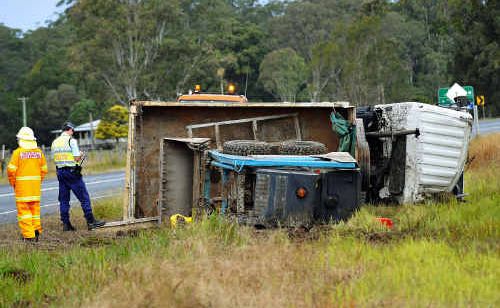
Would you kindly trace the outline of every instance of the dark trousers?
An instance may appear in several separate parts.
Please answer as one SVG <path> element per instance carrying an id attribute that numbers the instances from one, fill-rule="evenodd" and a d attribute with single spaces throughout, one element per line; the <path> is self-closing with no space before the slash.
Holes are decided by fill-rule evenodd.
<path id="1" fill-rule="evenodd" d="M 69 168 L 61 168 L 57 170 L 57 176 L 59 183 L 59 195 L 58 199 L 60 204 L 60 211 L 61 221 L 65 224 L 70 222 L 69 214 L 70 206 L 70 191 L 73 191 L 74 194 L 80 202 L 85 217 L 87 221 L 93 221 L 93 216 L 90 199 L 88 192 L 80 174 L 77 174 Z"/>

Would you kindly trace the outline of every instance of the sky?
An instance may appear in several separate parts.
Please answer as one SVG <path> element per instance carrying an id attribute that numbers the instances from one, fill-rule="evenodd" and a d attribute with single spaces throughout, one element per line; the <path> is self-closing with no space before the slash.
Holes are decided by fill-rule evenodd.
<path id="1" fill-rule="evenodd" d="M 53 21 L 57 19 L 57 13 L 64 11 L 63 7 L 55 7 L 59 0 L 0 0 L 0 22 L 9 27 L 20 29 L 24 32 L 35 29 L 39 27 L 46 26 L 46 21 L 51 20 Z"/>
<path id="2" fill-rule="evenodd" d="M 57 14 L 63 11 L 64 7 L 55 7 L 59 0 L 0 0 L 0 23 L 2 23 L 10 28 L 20 29 L 24 32 L 36 29 L 36 28 L 46 26 L 46 21 L 51 20 L 53 21 L 57 19 Z M 260 0 L 260 3 L 266 4 L 268 0 Z"/>

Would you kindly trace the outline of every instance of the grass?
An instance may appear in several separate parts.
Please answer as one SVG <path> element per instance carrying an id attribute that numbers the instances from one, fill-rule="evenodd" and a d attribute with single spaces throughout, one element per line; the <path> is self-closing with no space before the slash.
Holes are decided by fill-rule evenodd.
<path id="1" fill-rule="evenodd" d="M 500 160 L 500 133 L 494 133 L 496 134 L 480 135 L 472 140 L 471 141 L 469 153 L 469 160 L 468 167 L 475 170 L 480 169 L 484 166 L 495 165 L 498 169 L 498 165 Z"/>
<path id="2" fill-rule="evenodd" d="M 470 163 L 466 175 L 467 203 L 459 203 L 452 199 L 407 206 L 365 206 L 347 223 L 312 229 L 309 233 L 298 230 L 273 230 L 261 231 L 237 225 L 215 216 L 175 230 L 166 227 L 137 231 L 129 230 L 92 232 L 80 231 L 70 234 L 61 234 L 56 217 L 44 217 L 44 241 L 35 246 L 25 245 L 13 239 L 17 234 L 16 226 L 5 226 L 0 231 L 0 306 L 11 306 L 170 307 L 214 306 L 219 307 L 246 306 L 258 307 L 285 306 L 314 307 L 357 306 L 471 306 L 488 307 L 500 305 L 500 256 L 499 251 L 500 209 L 500 195 L 499 158 L 484 155 Z M 111 219 L 121 216 L 121 198 L 100 201 L 94 205 L 97 216 Z M 394 228 L 389 230 L 374 219 L 381 216 L 393 218 Z M 471 154 L 486 143 L 495 143 L 496 136 L 472 143 Z M 79 230 L 84 226 L 80 208 L 72 214 Z"/>
<path id="3" fill-rule="evenodd" d="M 87 157 L 84 163 L 83 168 L 83 174 L 86 175 L 100 173 L 115 170 L 119 170 L 125 168 L 126 160 L 126 150 L 121 149 L 119 150 L 100 150 L 92 151 L 87 153 Z M 56 177 L 55 166 L 51 159 L 48 155 L 46 156 L 48 168 L 48 173 L 47 178 L 52 178 Z M 5 171 L 5 175 L 3 178 L 0 173 L 0 184 L 7 184 L 8 182 L 7 175 Z"/>

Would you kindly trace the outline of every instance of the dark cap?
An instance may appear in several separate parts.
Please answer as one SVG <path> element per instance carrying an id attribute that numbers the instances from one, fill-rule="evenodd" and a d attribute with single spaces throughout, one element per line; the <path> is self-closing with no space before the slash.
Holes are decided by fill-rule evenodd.
<path id="1" fill-rule="evenodd" d="M 68 131 L 66 130 L 72 129 L 74 130 L 76 126 L 72 123 L 68 121 L 66 122 L 62 125 L 62 130 L 64 131 Z"/>

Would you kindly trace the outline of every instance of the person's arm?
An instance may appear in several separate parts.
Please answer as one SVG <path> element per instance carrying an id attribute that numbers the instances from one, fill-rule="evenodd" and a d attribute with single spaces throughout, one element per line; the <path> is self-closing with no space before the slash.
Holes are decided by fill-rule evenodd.
<path id="1" fill-rule="evenodd" d="M 70 139 L 70 148 L 71 146 L 73 156 L 76 162 L 80 162 L 81 158 L 82 158 L 82 154 L 80 150 L 79 149 L 78 144 L 76 140 L 76 139 L 71 138 L 73 139 Z"/>
<path id="2" fill-rule="evenodd" d="M 48 172 L 48 169 L 45 156 L 44 155 L 42 151 L 41 166 L 41 180 L 43 181 L 44 178 Z"/>
<path id="3" fill-rule="evenodd" d="M 10 183 L 12 187 L 15 187 L 17 170 L 19 165 L 18 166 L 19 160 L 19 151 L 17 150 L 15 150 L 12 155 L 11 159 L 7 168 L 8 176 L 9 183 Z"/>

